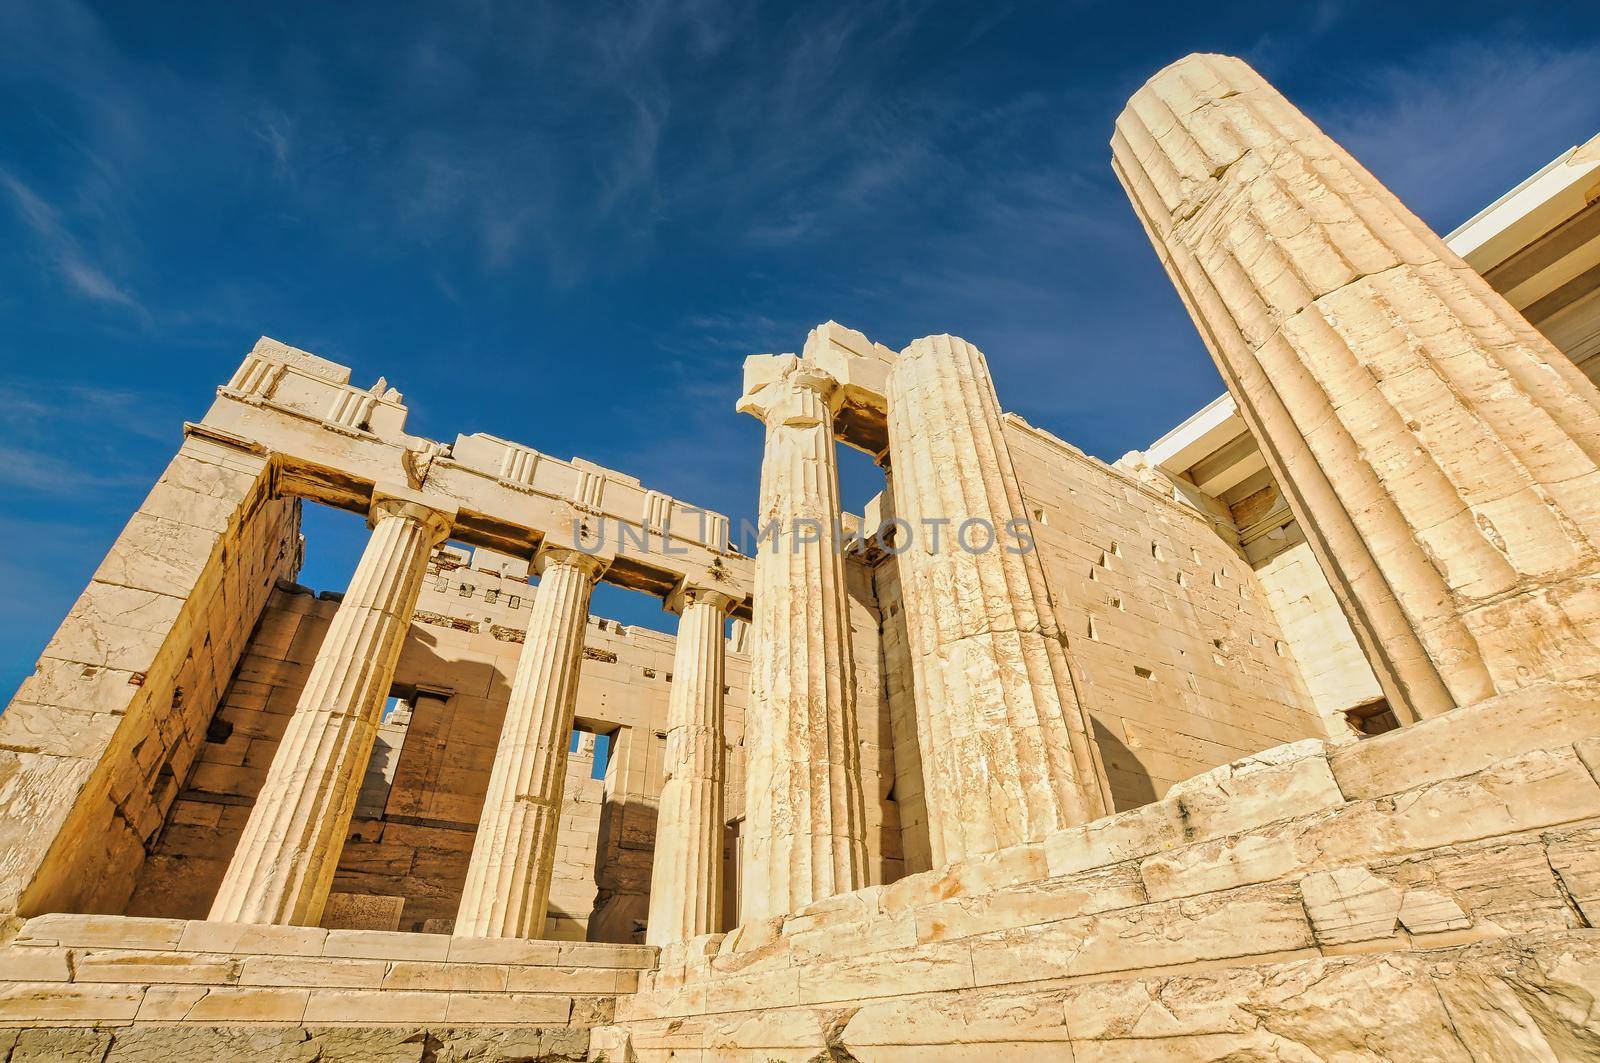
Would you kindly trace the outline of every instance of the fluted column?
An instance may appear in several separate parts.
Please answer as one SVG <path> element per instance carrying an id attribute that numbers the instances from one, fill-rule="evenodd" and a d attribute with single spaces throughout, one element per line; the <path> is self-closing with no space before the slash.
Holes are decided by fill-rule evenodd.
<path id="1" fill-rule="evenodd" d="M 746 391 L 738 406 L 766 424 L 758 522 L 774 534 L 758 544 L 754 584 L 750 705 L 746 713 L 747 801 L 742 840 L 742 922 L 791 912 L 814 900 L 866 885 L 865 816 L 859 766 L 859 743 L 843 561 L 836 535 L 839 501 L 832 421 L 839 385 L 830 375 L 792 355 L 755 357 L 746 360 Z"/>
<path id="2" fill-rule="evenodd" d="M 724 820 L 724 758 L 723 697 L 726 637 L 725 620 L 733 599 L 724 592 L 687 587 L 671 602 L 680 612 L 669 701 L 665 777 L 659 800 L 646 943 L 662 945 L 717 931 L 720 927 Z"/>
<path id="3" fill-rule="evenodd" d="M 933 864 L 941 864 L 1040 839 L 1056 830 L 1098 817 L 1108 811 L 1086 719 L 1075 694 L 1060 633 L 1032 542 L 995 392 L 982 353 L 960 338 L 938 335 L 918 340 L 903 351 L 888 377 L 889 434 L 895 514 L 909 525 L 911 543 L 898 558 L 908 636 Z"/>
<path id="4" fill-rule="evenodd" d="M 447 536 L 455 513 L 406 488 L 379 488 L 370 510 L 371 535 L 347 591 L 327 631 L 208 917 L 214 921 L 317 925 L 335 873 L 405 637 L 411 623 L 430 552 Z"/>
<path id="5" fill-rule="evenodd" d="M 583 645 L 583 637 L 592 587 L 606 564 L 601 558 L 567 547 L 545 547 L 534 560 L 539 577 L 495 758 L 453 933 L 465 937 L 540 937 L 546 917 Z"/>
<path id="6" fill-rule="evenodd" d="M 1114 167 L 1317 555 L 1398 716 L 1409 721 L 1537 682 L 1600 673 L 1600 398 L 1588 380 L 1390 192 L 1247 65 L 1227 56 L 1192 55 L 1158 73 L 1130 100 L 1113 139 Z"/>

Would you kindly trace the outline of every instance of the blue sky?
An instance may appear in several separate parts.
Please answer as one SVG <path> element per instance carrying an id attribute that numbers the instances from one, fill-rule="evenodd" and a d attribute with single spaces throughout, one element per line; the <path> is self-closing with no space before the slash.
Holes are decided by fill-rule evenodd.
<path id="1" fill-rule="evenodd" d="M 478 429 L 622 469 L 675 496 L 741 517 L 754 509 L 761 429 L 732 411 L 744 354 L 798 349 L 809 326 L 833 317 L 897 348 L 926 333 L 958 332 L 987 351 L 1005 406 L 1108 460 L 1146 443 L 1219 392 L 1218 379 L 1109 171 L 1107 140 L 1123 102 L 1157 68 L 1191 50 L 1227 51 L 1248 58 L 1440 230 L 1448 230 L 1565 148 L 1600 131 L 1600 6 L 1383 4 L 979 5 L 856 2 L 806 7 L 692 0 L 640 4 L 116 5 L 0 0 L 0 587 L 0 697 L 13 689 L 193 420 L 261 333 L 352 365 L 359 384 L 383 375 L 407 394 L 413 431 L 444 440 Z M 353 516 L 311 514 L 307 583 L 342 587 L 365 534 Z M 661 626 L 656 603 L 615 590 L 597 597 L 597 612 Z M 845 460 L 845 503 L 855 508 L 876 488 L 865 460 Z"/>

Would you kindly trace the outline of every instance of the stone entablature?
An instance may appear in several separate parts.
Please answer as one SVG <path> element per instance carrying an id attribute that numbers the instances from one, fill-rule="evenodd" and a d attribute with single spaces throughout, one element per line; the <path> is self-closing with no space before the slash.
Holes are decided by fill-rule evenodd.
<path id="1" fill-rule="evenodd" d="M 397 392 L 384 386 L 363 391 L 348 384 L 351 370 L 263 336 L 196 430 L 245 449 L 274 455 L 285 489 L 318 501 L 364 511 L 375 483 L 424 484 L 429 497 L 458 508 L 451 539 L 525 557 L 545 538 L 571 545 L 576 528 L 589 546 L 599 537 L 620 556 L 606 576 L 610 582 L 663 597 L 685 582 L 720 587 L 736 599 L 735 615 L 746 615 L 752 578 L 751 560 L 731 548 L 729 518 L 646 488 L 635 478 L 580 459 L 564 460 L 488 434 L 459 435 L 450 446 L 404 432 L 406 410 Z"/>

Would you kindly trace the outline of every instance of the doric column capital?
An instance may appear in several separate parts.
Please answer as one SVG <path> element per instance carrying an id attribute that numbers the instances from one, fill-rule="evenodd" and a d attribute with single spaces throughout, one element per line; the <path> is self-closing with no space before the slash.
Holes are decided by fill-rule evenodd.
<path id="1" fill-rule="evenodd" d="M 843 398 L 840 382 L 825 370 L 792 354 L 752 356 L 745 361 L 744 392 L 735 410 L 757 417 L 769 426 L 780 425 L 803 428 L 831 422 Z"/>
<path id="2" fill-rule="evenodd" d="M 413 519 L 427 529 L 431 545 L 437 545 L 447 539 L 457 514 L 457 505 L 424 494 L 406 486 L 380 483 L 375 485 L 368 517 L 368 526 L 373 527 L 384 517 L 399 516 Z"/>
<path id="3" fill-rule="evenodd" d="M 591 553 L 569 546 L 546 543 L 540 546 L 531 562 L 535 573 L 542 576 L 548 568 L 555 566 L 577 568 L 586 575 L 591 583 L 597 581 L 609 565 L 610 558 L 603 554 Z"/>
<path id="4" fill-rule="evenodd" d="M 685 583 L 680 585 L 664 600 L 664 608 L 668 611 L 680 615 L 691 605 L 705 604 L 715 606 L 724 616 L 731 610 L 739 599 L 723 589 L 699 586 Z"/>

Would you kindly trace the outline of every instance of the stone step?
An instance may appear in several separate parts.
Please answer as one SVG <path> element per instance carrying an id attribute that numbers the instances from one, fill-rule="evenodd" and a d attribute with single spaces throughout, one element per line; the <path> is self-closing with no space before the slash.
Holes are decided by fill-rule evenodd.
<path id="1" fill-rule="evenodd" d="M 641 971 L 655 968 L 658 950 L 646 946 L 536 940 L 454 938 L 438 935 L 85 915 L 59 914 L 32 918 L 0 953 L 0 1028 L 168 1023 L 193 1024 L 277 1023 L 310 1027 L 437 1024 L 584 1028 L 613 1020 L 616 996 L 636 993 Z"/>
<path id="2" fill-rule="evenodd" d="M 459 938 L 438 934 L 361 930 L 327 930 L 320 928 L 76 914 L 47 914 L 27 920 L 11 944 L 17 948 L 71 948 L 239 955 L 451 962 L 542 967 L 646 970 L 655 968 L 658 951 L 654 946 L 503 938 Z"/>

